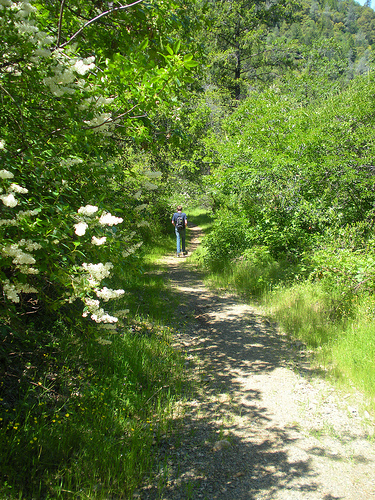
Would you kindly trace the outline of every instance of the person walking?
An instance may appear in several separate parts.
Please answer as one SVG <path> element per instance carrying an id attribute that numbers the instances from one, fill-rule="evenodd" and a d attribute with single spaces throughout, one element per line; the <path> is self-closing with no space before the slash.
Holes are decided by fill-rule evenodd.
<path id="1" fill-rule="evenodd" d="M 182 207 L 180 204 L 177 208 L 177 212 L 174 213 L 171 221 L 175 229 L 176 238 L 177 242 L 177 257 L 180 257 L 182 249 L 182 255 L 186 255 L 187 253 L 185 246 L 185 235 L 186 231 L 185 229 L 187 225 L 187 218 L 186 213 L 182 212 Z"/>

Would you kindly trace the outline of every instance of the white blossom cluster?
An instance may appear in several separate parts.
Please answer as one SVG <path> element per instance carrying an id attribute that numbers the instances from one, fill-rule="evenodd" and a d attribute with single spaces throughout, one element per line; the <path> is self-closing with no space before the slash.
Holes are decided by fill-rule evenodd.
<path id="1" fill-rule="evenodd" d="M 27 1 L 18 2 L 14 2 L 10 0 L 0 0 L 0 11 L 8 10 L 9 12 L 13 14 L 16 20 L 15 27 L 17 30 L 17 35 L 22 37 L 27 37 L 29 41 L 33 44 L 34 48 L 29 62 L 34 63 L 38 63 L 41 57 L 48 57 L 52 54 L 49 48 L 55 39 L 46 33 L 40 30 L 33 20 L 29 18 L 31 14 L 37 11 L 37 8 Z M 19 70 L 16 65 L 10 65 L 4 69 L 15 74 L 19 74 Z M 6 18 L 2 17 L 0 20 L 0 25 L 8 23 Z M 4 59 L 6 60 L 7 55 L 5 52 Z"/>
<path id="2" fill-rule="evenodd" d="M 86 317 L 90 315 L 91 319 L 97 323 L 116 323 L 118 320 L 118 318 L 110 315 L 103 310 L 100 306 L 99 300 L 95 300 L 87 297 L 83 299 L 86 306 L 86 310 L 84 312 L 82 316 Z"/>
<path id="3" fill-rule="evenodd" d="M 111 299 L 119 298 L 120 297 L 125 293 L 124 290 L 120 289 L 116 290 L 106 288 L 108 287 L 104 287 L 101 289 L 96 289 L 95 292 L 97 296 L 106 302 Z"/>
<path id="4" fill-rule="evenodd" d="M 123 222 L 123 219 L 118 217 L 113 216 L 108 212 L 103 212 L 99 220 L 99 224 L 104 225 L 113 226 L 111 225 L 116 225 Z"/>
<path id="5" fill-rule="evenodd" d="M 14 195 L 14 193 L 19 193 L 24 194 L 28 192 L 28 190 L 22 187 L 15 183 L 11 183 L 7 188 L 5 194 L 0 194 L 0 198 L 4 205 L 13 208 L 18 204 L 18 201 Z M 3 169 L 4 170 L 0 170 L 0 179 L 10 179 L 14 177 L 13 173 L 7 170 Z"/>
<path id="6" fill-rule="evenodd" d="M 99 246 L 105 243 L 107 239 L 106 237 L 97 238 L 96 236 L 92 236 L 92 240 L 91 241 L 93 245 Z"/>
<path id="7" fill-rule="evenodd" d="M 0 195 L 0 198 L 4 205 L 5 205 L 11 208 L 15 207 L 18 203 L 18 202 L 13 193 L 9 193 L 5 195 Z"/>
<path id="8" fill-rule="evenodd" d="M 125 250 L 122 252 L 122 256 L 125 257 L 127 257 L 132 254 L 136 252 L 136 250 L 142 246 L 143 242 L 139 242 L 129 247 Z"/>
<path id="9" fill-rule="evenodd" d="M 60 161 L 60 165 L 64 167 L 69 167 L 74 165 L 83 163 L 83 160 L 79 158 L 75 157 L 70 157 L 68 158 L 63 159 Z"/>
<path id="10" fill-rule="evenodd" d="M 40 211 L 38 210 L 29 210 L 27 211 L 19 211 L 15 216 L 13 219 L 0 219 L 0 226 L 17 226 L 19 223 L 19 221 L 25 218 L 36 215 Z"/>
<path id="11" fill-rule="evenodd" d="M 104 278 L 109 277 L 113 266 L 111 262 L 97 264 L 87 263 L 83 263 L 82 267 L 86 276 L 86 283 L 88 283 L 89 287 L 83 282 L 80 279 L 76 280 L 76 293 L 74 297 L 70 297 L 69 301 L 73 302 L 75 298 L 82 297 L 82 292 L 87 294 L 82 300 L 85 306 L 85 309 L 82 315 L 84 317 L 90 316 L 91 319 L 97 323 L 112 324 L 117 322 L 118 318 L 107 313 L 100 305 L 100 299 L 106 302 L 111 299 L 115 299 L 120 297 L 125 293 L 123 289 L 115 290 L 104 287 L 99 289 L 99 284 Z M 94 292 L 99 299 L 94 299 L 88 295 L 90 292 Z"/>
<path id="12" fill-rule="evenodd" d="M 8 299 L 15 303 L 19 303 L 20 299 L 19 295 L 21 292 L 28 293 L 37 293 L 37 290 L 33 287 L 27 284 L 21 283 L 11 283 L 8 279 L 4 279 L 2 283 L 3 290 L 5 294 Z"/>
<path id="13" fill-rule="evenodd" d="M 99 218 L 97 217 L 93 218 L 93 215 L 99 210 L 97 206 L 91 205 L 81 206 L 78 210 L 79 218 L 79 222 L 74 224 L 75 232 L 78 236 L 84 236 L 89 226 L 88 221 L 92 227 L 97 224 L 103 226 L 111 226 L 119 224 L 123 222 L 123 218 L 113 216 L 108 212 L 104 211 Z M 106 242 L 107 238 L 104 236 L 100 238 L 93 236 L 91 240 L 92 244 L 98 246 L 102 245 Z"/>
<path id="14" fill-rule="evenodd" d="M 13 176 L 15 175 L 7 170 L 3 169 L 1 170 L 0 171 L 0 178 L 3 179 L 9 179 L 15 177 Z"/>
<path id="15" fill-rule="evenodd" d="M 110 113 L 101 113 L 96 115 L 93 119 L 85 121 L 84 122 L 86 125 L 93 129 L 94 132 L 99 133 L 105 133 L 109 135 L 112 133 L 114 126 Z"/>
<path id="16" fill-rule="evenodd" d="M 157 179 L 161 177 L 162 173 L 158 171 L 147 170 L 143 172 L 145 176 L 147 179 L 143 181 L 143 188 L 149 191 L 158 189 L 157 185 L 149 181 L 148 179 Z M 142 195 L 142 189 L 140 189 L 133 195 L 136 200 L 140 199 Z M 148 205 L 140 205 L 140 206 L 135 209 L 137 210 L 141 210 L 147 206 Z"/>
<path id="17" fill-rule="evenodd" d="M 36 260 L 30 252 L 38 249 L 42 247 L 39 244 L 30 240 L 22 240 L 17 244 L 16 242 L 12 244 L 3 246 L 0 251 L 4 258 L 10 257 L 12 258 L 12 262 L 19 271 L 23 274 L 37 274 L 40 272 L 32 265 L 36 264 Z M 25 247 L 26 251 L 23 250 L 19 247 Z"/>
<path id="18" fill-rule="evenodd" d="M 75 229 L 75 234 L 77 234 L 78 236 L 82 236 L 85 234 L 87 227 L 88 229 L 88 224 L 84 222 L 80 222 L 74 225 Z"/>
<path id="19" fill-rule="evenodd" d="M 113 268 L 113 264 L 110 262 L 104 263 L 106 264 L 100 263 L 96 264 L 88 263 L 82 263 L 82 267 L 88 275 L 88 279 L 89 285 L 93 288 L 97 287 L 103 279 L 110 276 L 111 269 Z"/>
<path id="20" fill-rule="evenodd" d="M 111 136 L 114 126 L 110 113 L 104 112 L 103 107 L 107 106 L 113 102 L 114 97 L 96 96 L 103 91 L 95 85 L 87 86 L 84 76 L 96 69 L 95 56 L 83 58 L 77 57 L 74 44 L 64 49 L 53 49 L 53 44 L 56 44 L 56 39 L 40 29 L 30 15 L 38 10 L 29 1 L 15 2 L 8 0 L 0 0 L 0 11 L 7 9 L 16 19 L 15 26 L 18 36 L 25 38 L 31 43 L 33 48 L 29 58 L 28 69 L 32 64 L 38 65 L 42 59 L 48 59 L 50 74 L 43 79 L 43 83 L 56 98 L 65 95 L 81 95 L 84 89 L 85 95 L 78 106 L 78 110 L 93 109 L 97 110 L 93 119 L 84 121 L 95 133 L 100 133 Z M 9 63 L 4 70 L 20 76 L 22 73 L 19 65 Z M 9 25 L 9 20 L 4 17 L 0 17 L 0 32 L 2 25 Z M 7 55 L 5 52 L 4 58 L 5 62 Z M 93 96 L 87 97 L 88 92 Z"/>
<path id="21" fill-rule="evenodd" d="M 91 216 L 98 211 L 98 207 L 96 206 L 91 205 L 87 205 L 83 207 L 81 207 L 78 209 L 78 213 L 87 216 Z"/>
<path id="22" fill-rule="evenodd" d="M 28 251 L 32 251 L 37 250 L 42 248 L 42 246 L 40 244 L 33 241 L 29 239 L 28 240 L 22 239 L 18 242 L 18 246 L 23 247 Z"/>

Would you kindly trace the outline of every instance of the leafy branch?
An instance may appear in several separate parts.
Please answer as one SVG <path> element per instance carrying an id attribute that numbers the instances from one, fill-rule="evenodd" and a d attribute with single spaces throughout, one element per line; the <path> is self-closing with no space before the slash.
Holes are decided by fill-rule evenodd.
<path id="1" fill-rule="evenodd" d="M 62 0 L 60 12 L 60 15 L 58 31 L 58 39 L 57 43 L 56 48 L 63 48 L 73 41 L 77 36 L 83 32 L 83 30 L 103 17 L 118 11 L 124 10 L 134 6 L 144 1 L 142 0 L 137 0 L 130 4 L 123 6 L 116 7 L 108 10 L 102 13 L 88 21 L 75 33 L 71 36 L 69 40 L 64 43 L 60 45 L 61 31 L 62 20 L 63 8 L 65 1 L 66 0 Z"/>

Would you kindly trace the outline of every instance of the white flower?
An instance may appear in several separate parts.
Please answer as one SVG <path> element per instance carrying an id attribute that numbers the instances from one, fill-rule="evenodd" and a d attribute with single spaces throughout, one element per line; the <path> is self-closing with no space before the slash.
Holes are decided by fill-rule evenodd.
<path id="1" fill-rule="evenodd" d="M 109 213 L 104 211 L 99 220 L 99 223 L 102 225 L 107 225 L 109 226 L 116 225 L 123 222 L 123 220 L 124 219 L 113 216 Z"/>
<path id="2" fill-rule="evenodd" d="M 102 323 L 100 322 L 107 323 L 114 323 L 118 321 L 118 318 L 113 316 L 111 316 L 103 311 L 101 308 L 98 312 L 98 314 L 93 314 L 91 315 L 91 319 L 98 323 Z"/>
<path id="3" fill-rule="evenodd" d="M 106 98 L 102 96 L 101 96 L 97 99 L 96 104 L 98 106 L 110 104 L 113 102 L 114 98 Z"/>
<path id="4" fill-rule="evenodd" d="M 8 171 L 9 170 L 2 169 L 4 170 L 0 170 L 0 178 L 5 179 L 9 179 L 14 177 L 14 174 Z"/>
<path id="5" fill-rule="evenodd" d="M 25 217 L 33 216 L 38 214 L 40 210 L 36 209 L 35 210 L 21 211 L 20 210 L 16 216 L 18 220 L 19 219 Z"/>
<path id="6" fill-rule="evenodd" d="M 93 119 L 84 121 L 88 126 L 98 128 L 105 126 L 106 127 L 112 122 L 111 115 L 110 113 L 102 113 L 102 114 L 95 116 Z"/>
<path id="7" fill-rule="evenodd" d="M 90 297 L 85 297 L 84 300 L 84 302 L 88 308 L 93 309 L 99 309 L 100 302 L 99 301 L 99 300 L 88 298 Z"/>
<path id="8" fill-rule="evenodd" d="M 18 270 L 23 274 L 39 274 L 39 270 L 35 268 L 25 265 L 21 265 L 17 266 Z"/>
<path id="9" fill-rule="evenodd" d="M 83 160 L 80 158 L 75 158 L 69 157 L 71 158 L 64 158 L 60 161 L 60 165 L 63 167 L 71 167 L 72 165 L 76 165 L 80 163 L 83 163 Z M 64 183 L 64 181 L 61 182 Z"/>
<path id="10" fill-rule="evenodd" d="M 12 193 L 9 194 L 0 196 L 0 198 L 5 206 L 14 207 L 18 204 L 18 202 Z"/>
<path id="11" fill-rule="evenodd" d="M 22 239 L 18 242 L 18 246 L 23 246 L 27 249 L 25 250 L 31 251 L 40 249 L 43 247 L 38 243 L 37 243 L 32 240 L 28 240 Z"/>
<path id="12" fill-rule="evenodd" d="M 117 290 L 108 289 L 107 287 L 104 287 L 100 290 L 95 290 L 96 295 L 100 298 L 104 300 L 106 302 L 111 299 L 121 297 L 125 292 L 125 291 L 121 289 Z"/>
<path id="13" fill-rule="evenodd" d="M 83 60 L 77 60 L 74 65 L 74 68 L 77 73 L 81 75 L 85 75 L 90 70 L 95 68 L 95 64 L 94 63 L 95 57 L 92 56 Z"/>
<path id="14" fill-rule="evenodd" d="M 12 262 L 17 265 L 18 263 L 19 265 L 26 264 L 35 264 L 36 262 L 35 258 L 30 254 L 19 250 Z"/>
<path id="15" fill-rule="evenodd" d="M 79 236 L 83 236 L 85 233 L 88 226 L 89 225 L 83 222 L 81 222 L 74 225 L 75 229 L 75 233 Z"/>
<path id="16" fill-rule="evenodd" d="M 39 48 L 34 51 L 34 53 L 36 56 L 45 57 L 49 57 L 51 55 L 51 51 L 47 49 L 43 48 Z"/>
<path id="17" fill-rule="evenodd" d="M 81 264 L 83 268 L 89 275 L 88 281 L 91 286 L 95 286 L 99 284 L 102 280 L 110 275 L 110 271 L 113 267 L 113 265 L 110 261 L 105 264 L 101 263 L 97 264 L 85 263 Z"/>
<path id="18" fill-rule="evenodd" d="M 37 290 L 33 287 L 27 284 L 15 283 L 11 283 L 7 278 L 2 284 L 4 292 L 8 299 L 15 303 L 19 303 L 20 300 L 19 295 L 20 292 L 29 293 L 37 293 Z"/>
<path id="19" fill-rule="evenodd" d="M 27 189 L 20 186 L 18 184 L 12 183 L 10 186 L 9 191 L 17 193 L 25 194 L 29 192 L 28 191 Z"/>
<path id="20" fill-rule="evenodd" d="M 91 205 L 87 205 L 83 207 L 80 207 L 77 212 L 83 215 L 90 216 L 97 212 L 99 207 Z"/>
<path id="21" fill-rule="evenodd" d="M 99 246 L 105 243 L 106 241 L 106 237 L 98 238 L 94 236 L 92 238 L 92 244 Z"/>
<path id="22" fill-rule="evenodd" d="M 16 226 L 17 224 L 17 220 L 15 219 L 1 219 L 0 222 L 0 226 L 6 225 L 9 226 Z"/>
<path id="23" fill-rule="evenodd" d="M 0 149 L 4 149 L 5 147 L 5 141 L 4 140 L 0 140 Z"/>

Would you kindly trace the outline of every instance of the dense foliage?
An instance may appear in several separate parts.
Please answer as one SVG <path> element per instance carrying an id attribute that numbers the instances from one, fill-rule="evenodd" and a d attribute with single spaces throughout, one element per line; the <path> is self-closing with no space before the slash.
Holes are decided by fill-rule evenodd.
<path id="1" fill-rule="evenodd" d="M 113 5 L 106 12 L 84 2 L 17 4 L 4 0 L 0 13 L 2 62 L 1 67 L 2 111 L 0 121 L 2 168 L 1 272 L 3 286 L 2 317 L 10 321 L 20 316 L 64 310 L 66 318 L 83 315 L 77 300 L 83 300 L 84 314 L 99 322 L 116 323 L 116 316 L 106 314 L 99 301 L 121 296 L 124 291 L 111 289 L 110 275 L 120 277 L 124 264 L 140 245 L 147 205 L 160 173 L 141 152 L 158 140 L 165 138 L 166 132 L 157 122 L 174 114 L 173 97 L 191 68 L 197 64 L 184 46 L 188 10 L 180 3 L 136 1 L 132 6 Z M 136 152 L 139 158 L 131 164 L 127 159 Z"/>
<path id="2" fill-rule="evenodd" d="M 336 345 L 330 360 L 369 394 L 374 394 L 374 321 L 375 99 L 372 47 L 375 40 L 375 13 L 368 5 L 363 7 L 352 0 L 228 0 L 224 1 L 140 0 L 130 3 L 68 0 L 18 2 L 0 0 L 0 103 L 0 286 L 0 373 L 7 377 L 0 384 L 0 447 L 8 465 L 0 479 L 0 493 L 6 498 L 61 496 L 81 491 L 93 498 L 106 498 L 132 492 L 149 466 L 154 435 L 150 419 L 157 418 L 160 432 L 165 432 L 165 409 L 181 374 L 178 358 L 169 345 L 169 322 L 175 306 L 164 285 L 147 270 L 147 254 L 159 240 L 168 248 L 171 210 L 178 204 L 206 205 L 214 221 L 200 256 L 205 268 L 246 295 L 271 304 L 270 309 L 286 330 L 313 346 Z M 106 439 L 103 463 L 89 464 L 101 452 L 92 443 L 93 436 Z M 103 423 L 94 419 L 100 409 Z"/>

